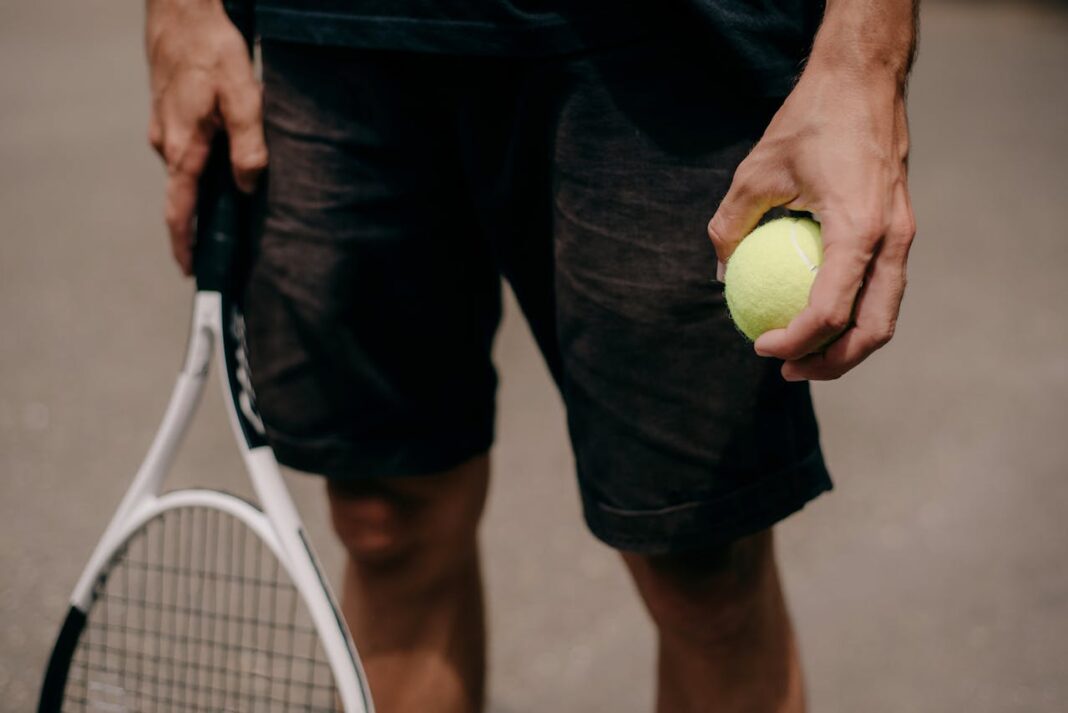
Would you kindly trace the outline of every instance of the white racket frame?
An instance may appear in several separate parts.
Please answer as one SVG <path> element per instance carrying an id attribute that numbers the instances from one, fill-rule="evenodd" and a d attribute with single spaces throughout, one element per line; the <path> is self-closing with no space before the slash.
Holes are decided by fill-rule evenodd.
<path id="1" fill-rule="evenodd" d="M 71 605 L 88 616 L 97 582 L 132 534 L 163 511 L 192 506 L 214 509 L 236 518 L 251 529 L 268 546 L 287 572 L 308 610 L 334 678 L 338 698 L 345 713 L 373 713 L 373 704 L 359 658 L 329 585 L 304 534 L 301 519 L 285 485 L 270 446 L 249 447 L 242 430 L 229 383 L 223 347 L 224 301 L 220 292 L 198 291 L 194 297 L 193 318 L 185 359 L 160 426 L 148 452 L 77 583 L 71 597 Z M 197 408 L 209 374 L 213 352 L 223 388 L 228 418 L 261 509 L 234 495 L 207 489 L 188 489 L 162 493 L 162 486 Z"/>

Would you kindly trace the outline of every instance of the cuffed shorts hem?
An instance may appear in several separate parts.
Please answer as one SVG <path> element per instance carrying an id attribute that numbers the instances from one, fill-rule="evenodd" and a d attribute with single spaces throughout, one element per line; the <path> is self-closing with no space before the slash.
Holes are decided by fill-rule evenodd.
<path id="1" fill-rule="evenodd" d="M 821 452 L 818 448 L 793 466 L 763 477 L 745 487 L 720 497 L 683 503 L 655 510 L 624 510 L 592 499 L 584 494 L 583 505 L 587 525 L 596 538 L 615 549 L 649 555 L 674 553 L 722 545 L 768 528 L 798 511 L 820 494 L 834 488 Z"/>
<path id="2" fill-rule="evenodd" d="M 339 438 L 308 439 L 291 437 L 268 430 L 268 439 L 277 459 L 282 465 L 306 473 L 324 476 L 335 482 L 353 481 L 367 478 L 428 475 L 444 472 L 488 451 L 493 443 L 493 430 L 489 429 L 476 434 L 455 434 L 439 435 L 419 441 L 408 437 L 404 442 L 376 442 L 374 449 Z"/>

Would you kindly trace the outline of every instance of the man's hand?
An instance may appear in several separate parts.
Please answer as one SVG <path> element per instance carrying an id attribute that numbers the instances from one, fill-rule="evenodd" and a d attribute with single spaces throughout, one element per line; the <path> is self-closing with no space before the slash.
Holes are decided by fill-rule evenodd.
<path id="1" fill-rule="evenodd" d="M 165 215 L 174 257 L 185 274 L 192 273 L 192 220 L 196 202 L 197 182 L 207 160 L 212 138 L 221 125 L 227 132 L 235 181 L 241 190 L 252 192 L 258 175 L 267 165 L 267 152 L 262 129 L 261 92 L 242 36 L 229 20 L 220 0 L 148 0 L 146 4 L 146 49 L 150 67 L 152 109 L 148 132 L 149 142 L 165 161 L 168 173 Z"/>
<path id="2" fill-rule="evenodd" d="M 916 230 L 907 187 L 908 132 L 905 105 L 905 83 L 913 51 L 915 10 L 912 0 L 831 0 L 806 70 L 757 145 L 739 167 L 726 197 L 707 227 L 720 260 L 726 263 L 735 247 L 769 209 L 779 206 L 815 213 L 823 226 L 824 258 L 805 309 L 784 329 L 769 331 L 755 342 L 756 353 L 785 360 L 782 373 L 787 380 L 836 379 L 888 342 L 893 335 L 905 284 L 906 260 Z"/>

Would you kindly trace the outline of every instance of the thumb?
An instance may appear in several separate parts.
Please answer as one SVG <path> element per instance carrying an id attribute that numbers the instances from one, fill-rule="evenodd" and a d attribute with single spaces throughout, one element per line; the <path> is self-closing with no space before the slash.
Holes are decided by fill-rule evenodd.
<path id="1" fill-rule="evenodd" d="M 776 179 L 771 172 L 755 168 L 750 159 L 746 159 L 737 169 L 729 189 L 707 226 L 707 231 L 721 263 L 726 263 L 738 244 L 757 224 L 763 215 L 774 207 L 788 203 L 796 197 L 785 189 L 786 181 Z"/>

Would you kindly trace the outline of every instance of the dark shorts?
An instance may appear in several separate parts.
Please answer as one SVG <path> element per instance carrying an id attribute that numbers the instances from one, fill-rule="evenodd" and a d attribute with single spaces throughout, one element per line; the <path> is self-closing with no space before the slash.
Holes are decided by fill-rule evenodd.
<path id="1" fill-rule="evenodd" d="M 501 311 L 501 275 L 509 281 L 564 398 L 587 522 L 596 537 L 620 549 L 654 553 L 711 546 L 769 527 L 829 487 L 807 384 L 783 382 L 776 361 L 758 358 L 730 322 L 705 225 L 729 185 L 734 169 L 759 137 L 779 102 L 739 95 L 721 68 L 709 67 L 684 45 L 650 39 L 594 53 L 539 61 L 435 56 L 264 42 L 267 140 L 271 154 L 264 228 L 249 288 L 247 319 L 251 368 L 260 408 L 278 458 L 288 466 L 341 480 L 438 472 L 488 450 L 493 442 L 496 376 L 490 350 Z"/>

